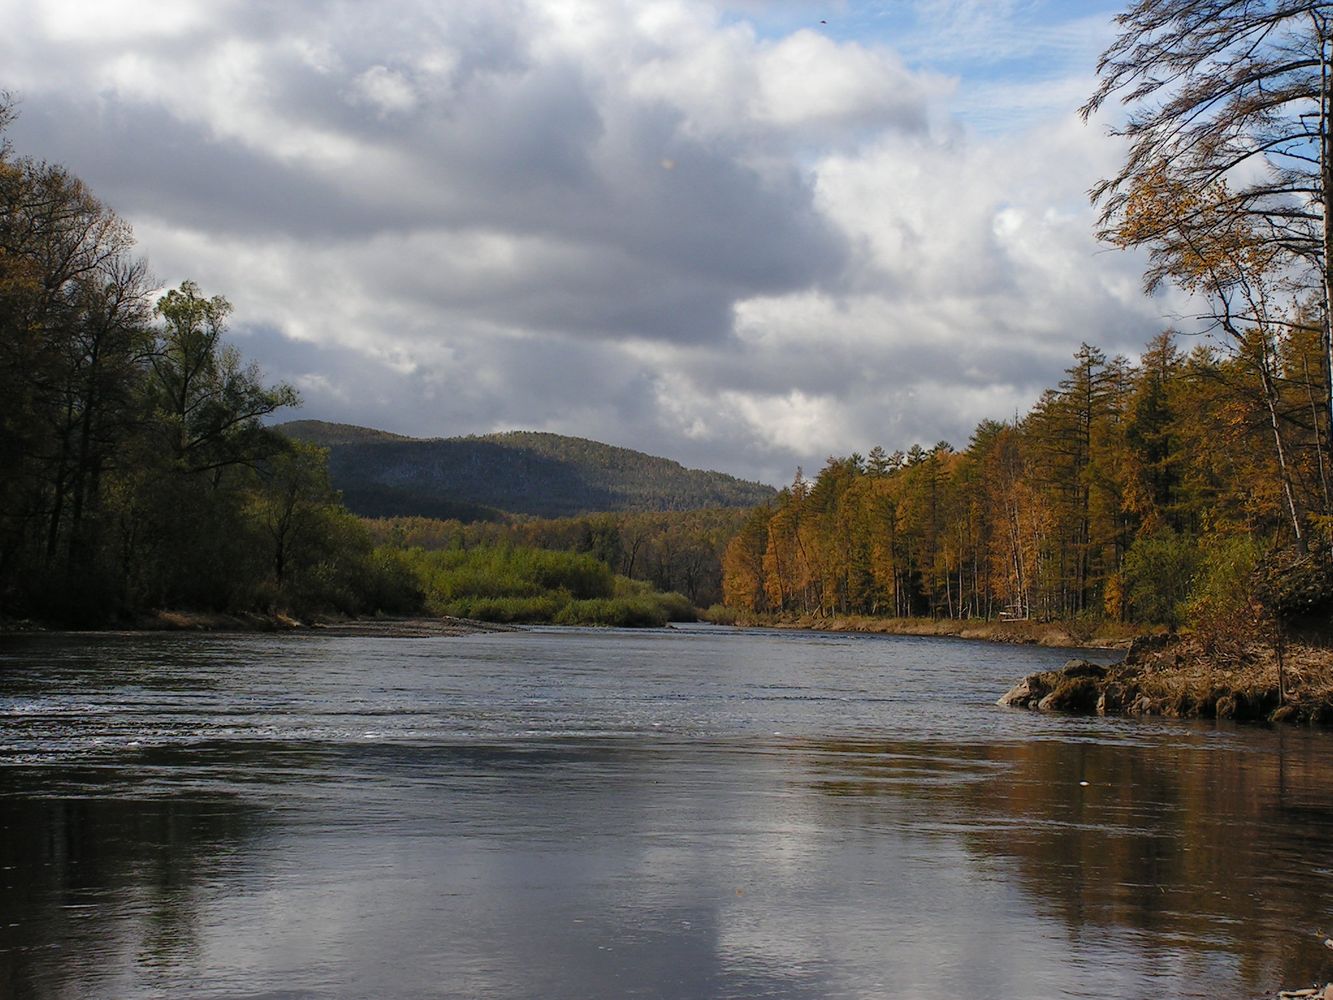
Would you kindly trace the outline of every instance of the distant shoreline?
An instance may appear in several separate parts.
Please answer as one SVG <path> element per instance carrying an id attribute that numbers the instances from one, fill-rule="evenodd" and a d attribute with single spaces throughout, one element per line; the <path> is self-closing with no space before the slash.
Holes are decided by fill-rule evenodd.
<path id="1" fill-rule="evenodd" d="M 142 633 L 197 633 L 296 634 L 326 636 L 400 638 L 454 637 L 478 634 L 521 631 L 519 627 L 454 617 L 393 617 L 354 619 L 323 619 L 302 621 L 278 614 L 228 614 L 209 612 L 157 611 L 140 615 L 128 621 L 106 623 L 83 628 L 61 624 L 14 619 L 0 619 L 0 636 L 49 633 L 87 634 Z"/>
<path id="2" fill-rule="evenodd" d="M 1007 621 L 974 619 L 884 618 L 865 616 L 801 616 L 777 618 L 741 616 L 729 624 L 746 627 L 927 637 L 946 637 L 1057 648 L 1126 649 L 1140 633 L 1128 628 L 1101 629 L 1081 636 L 1065 622 Z"/>

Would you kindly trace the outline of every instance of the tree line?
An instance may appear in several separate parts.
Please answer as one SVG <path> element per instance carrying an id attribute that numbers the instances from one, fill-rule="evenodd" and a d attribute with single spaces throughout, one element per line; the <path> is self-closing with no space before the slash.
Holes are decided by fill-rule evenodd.
<path id="1" fill-rule="evenodd" d="M 695 606 L 680 593 L 654 591 L 649 584 L 614 573 L 605 561 L 588 552 L 492 544 L 478 547 L 434 549 L 415 547 L 395 550 L 415 574 L 423 590 L 425 610 L 433 614 L 505 623 L 543 623 L 632 627 L 661 627 L 669 621 L 695 621 Z"/>
<path id="2" fill-rule="evenodd" d="M 1170 332 L 1155 338 L 1136 363 L 1083 344 L 1059 385 L 1045 392 L 1026 416 L 1013 422 L 982 421 L 961 451 L 943 441 L 931 447 L 830 459 L 812 482 L 799 473 L 774 503 L 756 508 L 724 551 L 723 584 L 727 605 L 749 612 L 998 618 L 1102 618 L 1173 624 L 1220 604 L 1232 609 L 1247 598 L 1250 576 L 1267 550 L 1298 539 L 1292 508 L 1304 534 L 1327 535 L 1330 509 L 1327 414 L 1321 403 L 1328 391 L 1318 326 L 1292 327 L 1267 356 L 1260 349 L 1223 351 L 1206 343 L 1184 351 Z M 1272 414 L 1280 421 L 1281 459 L 1273 443 Z"/>
<path id="3" fill-rule="evenodd" d="M 291 386 L 271 383 L 224 338 L 230 304 L 188 282 L 159 294 L 125 224 L 66 168 L 15 154 L 6 141 L 0 151 L 0 470 L 0 612 L 88 621 L 151 606 L 222 610 L 319 607 L 351 612 L 401 606 L 417 598 L 407 570 L 374 551 L 367 531 L 344 510 L 329 485 L 323 450 L 285 440 L 263 426 L 266 416 L 300 402 Z M 0 139 L 13 116 L 13 102 L 0 97 Z"/>
<path id="4" fill-rule="evenodd" d="M 400 548 L 420 548 L 430 551 L 467 550 L 501 547 L 531 548 L 589 554 L 620 576 L 646 583 L 659 592 L 682 594 L 694 607 L 705 608 L 722 602 L 721 553 L 748 513 L 731 507 L 690 511 L 597 513 L 565 518 L 511 518 L 504 521 L 467 522 L 416 517 L 383 518 L 365 522 L 377 544 Z"/>
<path id="5" fill-rule="evenodd" d="M 743 610 L 1038 617 L 1102 616 L 1177 624 L 1183 618 L 1241 621 L 1243 608 L 1258 601 L 1281 618 L 1327 618 L 1333 595 L 1329 525 L 1333 446 L 1333 4 L 1303 0 L 1135 0 L 1117 19 L 1120 32 L 1098 63 L 1099 85 L 1081 110 L 1085 120 L 1117 98 L 1127 113 L 1110 131 L 1126 140 L 1127 156 L 1118 172 L 1093 187 L 1101 237 L 1114 245 L 1148 250 L 1147 291 L 1171 281 L 1202 302 L 1211 340 L 1187 352 L 1163 334 L 1132 364 L 1084 344 L 1063 381 L 1014 424 L 984 422 L 961 453 L 943 443 L 902 454 L 832 459 L 812 484 L 799 476 L 773 505 L 756 510 L 723 556 L 726 601 Z"/>

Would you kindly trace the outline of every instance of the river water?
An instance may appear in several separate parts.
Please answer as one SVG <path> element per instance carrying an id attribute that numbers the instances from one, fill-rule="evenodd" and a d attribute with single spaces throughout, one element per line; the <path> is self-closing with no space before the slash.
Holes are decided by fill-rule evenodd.
<path id="1" fill-rule="evenodd" d="M 1333 977 L 1333 954 L 1320 943 L 1333 923 L 1333 741 L 1327 733 L 1171 722 L 1064 718 L 996 708 L 993 701 L 1020 675 L 1060 663 L 1069 652 L 935 639 L 698 628 L 653 631 L 554 630 L 432 639 L 193 635 L 18 636 L 0 640 L 0 998 L 484 998 L 1255 997 Z"/>

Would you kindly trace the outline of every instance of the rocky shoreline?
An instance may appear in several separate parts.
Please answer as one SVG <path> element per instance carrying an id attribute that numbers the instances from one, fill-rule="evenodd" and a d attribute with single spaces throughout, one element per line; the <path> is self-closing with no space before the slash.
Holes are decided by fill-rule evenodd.
<path id="1" fill-rule="evenodd" d="M 1003 706 L 1083 714 L 1214 719 L 1259 722 L 1290 722 L 1333 725 L 1333 649 L 1293 644 L 1283 651 L 1281 688 L 1277 655 L 1273 649 L 1255 644 L 1221 661 L 1208 655 L 1196 640 L 1174 636 L 1156 636 L 1134 640 L 1122 662 L 1105 666 L 1078 659 L 1068 661 L 1061 669 L 1028 675 L 997 701 Z"/>

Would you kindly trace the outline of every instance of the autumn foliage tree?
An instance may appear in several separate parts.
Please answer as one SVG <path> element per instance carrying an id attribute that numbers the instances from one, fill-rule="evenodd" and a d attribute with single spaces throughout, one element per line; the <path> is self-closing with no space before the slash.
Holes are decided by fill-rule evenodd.
<path id="1" fill-rule="evenodd" d="M 1174 624 L 1181 622 L 1193 586 L 1224 571 L 1208 563 L 1208 552 L 1233 551 L 1235 538 L 1267 544 L 1292 534 L 1285 498 L 1289 488 L 1302 508 L 1313 509 L 1323 495 L 1316 462 L 1316 424 L 1309 419 L 1309 342 L 1270 358 L 1274 402 L 1293 461 L 1285 474 L 1271 447 L 1272 426 L 1259 368 L 1245 354 L 1200 348 L 1184 355 L 1168 333 L 1149 343 L 1137 362 L 1109 357 L 1091 345 L 1080 346 L 1065 377 L 1016 422 L 982 421 L 964 449 L 914 446 L 900 459 L 831 458 L 813 481 L 800 476 L 773 503 L 752 511 L 722 554 L 722 575 L 727 603 L 741 611 L 811 616 L 872 615 L 968 618 L 1123 619 Z"/>
<path id="2" fill-rule="evenodd" d="M 1330 134 L 1330 69 L 1333 52 L 1333 5 L 1302 0 L 1140 0 L 1118 17 L 1121 33 L 1099 62 L 1100 85 L 1082 110 L 1086 119 L 1116 96 L 1128 109 L 1128 117 L 1111 131 L 1129 140 L 1129 152 L 1119 173 L 1098 183 L 1092 194 L 1101 207 L 1102 236 L 1120 245 L 1145 247 L 1150 251 L 1149 287 L 1168 279 L 1205 298 L 1230 350 L 1253 369 L 1255 389 L 1269 425 L 1269 446 L 1279 469 L 1283 502 L 1296 544 L 1304 545 L 1310 514 L 1330 514 L 1327 491 L 1321 487 L 1316 507 L 1303 502 L 1298 459 L 1285 436 L 1291 422 L 1308 423 L 1319 474 L 1326 483 L 1333 450 L 1333 338 L 1329 326 L 1333 299 L 1333 138 Z M 1312 405 L 1297 417 L 1280 382 L 1298 378 Z M 1303 348 L 1299 370 L 1281 360 L 1291 340 L 1318 341 L 1316 352 Z"/>

